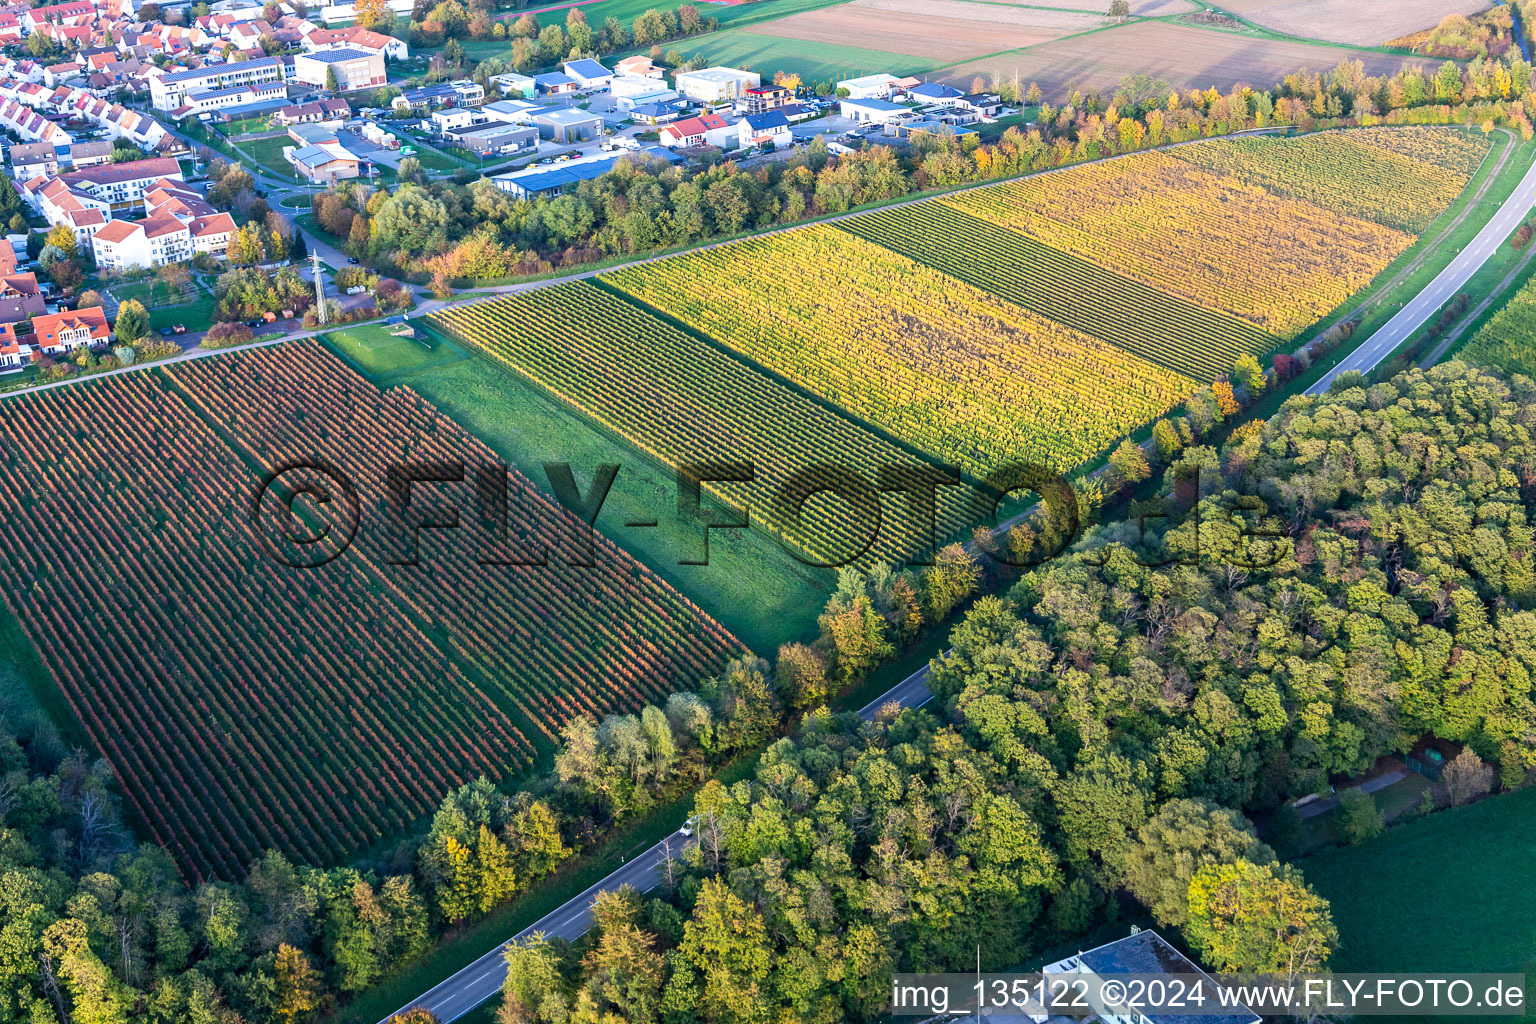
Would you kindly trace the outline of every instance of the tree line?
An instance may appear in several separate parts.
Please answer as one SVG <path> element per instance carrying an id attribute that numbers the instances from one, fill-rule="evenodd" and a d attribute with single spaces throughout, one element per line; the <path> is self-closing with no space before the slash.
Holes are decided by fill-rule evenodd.
<path id="1" fill-rule="evenodd" d="M 1536 108 L 1529 63 L 1516 58 L 1444 64 L 1435 72 L 1408 65 L 1393 76 L 1367 76 L 1360 61 L 1346 61 L 1324 74 L 1297 72 L 1272 90 L 1174 90 L 1144 75 L 1125 78 L 1112 96 L 1074 93 L 1058 107 L 1043 101 L 1038 85 L 992 83 L 1011 101 L 1039 105 L 1034 124 L 1010 126 L 995 142 L 982 143 L 975 134 L 952 138 L 929 136 L 899 146 L 877 145 L 835 157 L 819 139 L 789 159 L 748 168 L 725 158 L 689 170 L 636 155 L 620 160 L 612 171 L 555 197 L 518 199 L 469 172 L 441 181 L 407 184 L 390 193 L 359 183 L 342 184 L 316 201 L 317 221 L 353 253 L 393 272 L 436 278 L 438 284 L 531 274 L 779 226 L 917 192 L 1018 175 L 1157 146 L 1263 127 L 1321 128 L 1381 124 L 1509 124 L 1532 136 L 1527 111 Z"/>

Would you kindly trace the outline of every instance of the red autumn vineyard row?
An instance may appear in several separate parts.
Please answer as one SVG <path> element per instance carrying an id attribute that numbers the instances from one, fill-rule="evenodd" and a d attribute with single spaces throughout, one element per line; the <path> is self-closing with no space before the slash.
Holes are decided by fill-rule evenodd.
<path id="1" fill-rule="evenodd" d="M 294 459 L 325 458 L 343 469 L 361 494 L 361 526 L 352 552 L 371 561 L 378 576 L 413 613 L 446 636 L 458 654 L 482 670 L 502 702 L 551 739 L 571 716 L 627 710 L 690 686 L 745 650 L 734 636 L 600 534 L 590 567 L 570 566 L 574 523 L 515 469 L 509 473 L 506 522 L 530 543 L 554 547 L 547 567 L 483 566 L 468 525 L 473 484 L 438 491 L 460 504 L 465 528 L 431 548 L 425 547 L 421 566 L 388 565 L 390 531 L 383 522 L 384 475 L 395 463 L 462 461 L 471 480 L 477 467 L 498 464 L 494 453 L 409 389 L 378 390 L 312 341 L 176 365 L 166 371 L 212 421 L 224 427 L 251 459 L 270 469 Z M 427 485 L 413 500 L 430 500 L 435 489 Z"/>
<path id="2" fill-rule="evenodd" d="M 500 774 L 530 763 L 531 745 L 510 720 L 396 606 L 374 598 L 364 573 L 341 562 L 298 576 L 265 560 L 240 513 L 249 497 L 251 474 L 185 404 L 149 374 L 131 374 L 4 403 L 0 505 L 11 528 L 0 534 L 0 576 L 6 601 L 37 647 L 94 746 L 112 760 L 135 812 L 195 877 L 238 874 L 265 848 L 280 848 L 308 862 L 328 862 L 409 825 L 430 809 L 446 789 L 481 772 Z"/>

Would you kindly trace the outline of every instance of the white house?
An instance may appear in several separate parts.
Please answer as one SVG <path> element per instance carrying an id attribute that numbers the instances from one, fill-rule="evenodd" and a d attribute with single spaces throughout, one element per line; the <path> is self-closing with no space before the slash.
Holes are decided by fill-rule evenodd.
<path id="1" fill-rule="evenodd" d="M 724 149 L 735 149 L 739 140 L 739 130 L 735 124 L 728 123 L 718 114 L 707 113 L 663 126 L 659 132 L 660 143 L 670 149 L 712 145 Z"/>
<path id="2" fill-rule="evenodd" d="M 450 107 L 434 111 L 429 117 L 434 133 L 442 135 L 454 129 L 467 127 L 490 119 L 482 113 L 479 108 Z"/>
<path id="3" fill-rule="evenodd" d="M 534 77 L 513 72 L 496 75 L 489 79 L 490 83 L 500 90 L 504 96 L 521 96 L 525 99 L 532 99 L 537 93 L 537 84 Z"/>
<path id="4" fill-rule="evenodd" d="M 187 226 L 173 217 L 163 216 L 140 221 L 114 220 L 97 231 L 91 241 L 98 268 L 119 272 L 133 269 L 153 267 L 192 259 L 193 255 L 190 232 Z"/>
<path id="5" fill-rule="evenodd" d="M 941 83 L 924 82 L 907 89 L 905 95 L 912 102 L 929 103 L 948 102 L 960 99 L 965 95 L 958 90 Z"/>
<path id="6" fill-rule="evenodd" d="M 777 110 L 759 114 L 750 115 L 737 122 L 739 147 L 774 145 L 775 147 L 793 144 L 793 138 L 788 121 L 784 114 Z"/>
<path id="7" fill-rule="evenodd" d="M 695 71 L 678 72 L 675 78 L 675 87 L 678 93 L 697 103 L 711 103 L 732 102 L 741 97 L 746 90 L 760 85 L 761 77 L 759 73 L 718 66 Z"/>
<path id="8" fill-rule="evenodd" d="M 876 99 L 866 99 L 860 100 L 844 99 L 839 102 L 839 108 L 842 115 L 858 123 L 885 124 L 913 115 L 912 108 L 888 100 Z"/>
<path id="9" fill-rule="evenodd" d="M 619 60 L 615 66 L 615 77 L 645 77 L 663 81 L 665 75 L 665 69 L 661 66 L 654 64 L 647 56 L 637 55 Z"/>
<path id="10" fill-rule="evenodd" d="M 889 99 L 901 80 L 887 73 L 879 73 L 836 82 L 836 90 L 846 91 L 848 98 L 857 100 L 872 99 Z"/>
<path id="11" fill-rule="evenodd" d="M 403 40 L 355 25 L 340 29 L 318 29 L 305 35 L 302 44 L 305 50 L 311 52 L 323 49 L 350 48 L 380 54 L 388 60 L 404 60 L 409 58 L 409 45 Z"/>

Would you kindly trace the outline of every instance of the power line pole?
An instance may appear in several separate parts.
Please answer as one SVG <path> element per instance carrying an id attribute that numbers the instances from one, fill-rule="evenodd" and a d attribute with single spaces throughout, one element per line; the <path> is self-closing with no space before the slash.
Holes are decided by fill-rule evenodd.
<path id="1" fill-rule="evenodd" d="M 316 298 L 317 323 L 322 326 L 328 323 L 327 312 L 325 304 L 324 286 L 318 249 L 311 251 L 311 256 Z"/>

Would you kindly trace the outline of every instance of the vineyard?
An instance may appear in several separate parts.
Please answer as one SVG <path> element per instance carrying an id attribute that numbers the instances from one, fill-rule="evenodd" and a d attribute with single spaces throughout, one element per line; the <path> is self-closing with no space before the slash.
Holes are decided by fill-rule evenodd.
<path id="1" fill-rule="evenodd" d="M 434 806 L 445 790 L 481 772 L 500 774 L 529 764 L 532 747 L 509 719 L 390 602 L 372 600 L 364 573 L 343 561 L 296 576 L 269 563 L 236 510 L 247 503 L 254 478 L 182 402 L 146 372 L 9 401 L 0 406 L 5 466 L 0 499 L 9 527 L 0 538 L 0 574 L 7 603 L 38 649 L 93 745 L 113 762 L 131 806 L 155 837 L 197 876 L 238 876 L 264 848 L 277 848 L 310 862 L 329 862 L 406 826 Z"/>
<path id="2" fill-rule="evenodd" d="M 882 209 L 837 222 L 838 227 L 1056 321 L 1192 378 L 1208 381 L 1230 370 L 1236 357 L 1245 352 L 1262 356 L 1276 341 L 1255 325 L 1231 315 L 1192 304 L 940 202 L 929 201 L 898 209 Z"/>
<path id="3" fill-rule="evenodd" d="M 1289 140 L 1269 139 L 1216 140 L 1172 150 L 1175 157 L 1214 173 L 1231 176 L 1284 197 L 1309 202 L 1339 214 L 1369 220 L 1416 234 L 1429 226 L 1461 193 L 1489 148 L 1485 137 L 1453 129 L 1418 128 L 1360 129 Z"/>
<path id="4" fill-rule="evenodd" d="M 953 195 L 940 201 L 1197 304 L 1236 314 L 1285 339 L 1297 335 L 1366 284 L 1414 240 L 1408 233 L 1301 201 L 1278 196 L 1229 175 L 1208 172 L 1167 153 L 1147 153 L 1078 167 L 1064 173 L 1044 174 Z"/>
<path id="5" fill-rule="evenodd" d="M 661 698 L 719 670 L 742 646 L 728 633 L 602 535 L 593 535 L 594 551 L 583 551 L 579 526 L 514 469 L 508 476 L 504 543 L 468 525 L 476 500 L 474 467 L 498 464 L 491 451 L 405 387 L 380 391 L 311 341 L 243 353 L 240 357 L 190 361 L 166 370 L 196 406 L 231 437 L 242 453 L 265 469 L 316 456 L 340 466 L 365 498 L 355 549 L 371 561 L 394 596 L 417 617 L 448 638 L 456 655 L 491 681 L 492 695 L 552 741 L 565 721 L 580 713 L 599 716 Z M 387 471 L 394 465 L 457 462 L 466 463 L 462 484 L 423 486 L 417 501 L 429 501 L 435 492 L 460 512 L 466 529 L 422 555 L 420 565 L 396 565 L 401 546 L 382 520 Z M 499 564 L 544 557 L 548 548 L 546 567 Z"/>
<path id="6" fill-rule="evenodd" d="M 1529 281 L 1479 329 L 1457 358 L 1470 363 L 1495 366 L 1509 373 L 1536 377 L 1536 278 Z"/>
<path id="7" fill-rule="evenodd" d="M 0 541 L 0 588 L 96 748 L 111 760 L 134 812 L 194 877 L 236 877 L 267 847 L 310 863 L 334 863 L 415 823 L 455 786 L 482 773 L 498 778 L 525 768 L 571 714 L 633 708 L 716 672 L 742 646 L 684 599 L 600 537 L 593 568 L 573 568 L 556 557 L 542 569 L 473 565 L 471 551 L 444 544 L 421 568 L 385 564 L 378 473 L 401 458 L 487 463 L 489 452 L 409 392 L 381 393 L 309 342 L 196 361 L 169 373 L 134 373 L 6 402 L 0 412 L 6 435 L 0 505 L 12 526 Z M 243 515 L 268 468 L 318 457 L 345 467 L 361 493 L 362 525 L 351 551 L 319 568 L 293 569 L 273 563 Z M 539 538 L 577 538 L 562 514 L 513 472 L 507 519 Z"/>
<path id="8" fill-rule="evenodd" d="M 738 507 L 749 506 L 751 517 L 815 560 L 831 563 L 859 550 L 868 538 L 871 526 L 836 498 L 809 505 L 802 528 L 776 514 L 768 498 L 794 474 L 820 464 L 852 468 L 871 478 L 881 465 L 917 465 L 917 458 L 805 396 L 591 284 L 576 282 L 444 310 L 432 316 L 435 324 L 561 398 L 668 465 L 711 461 L 753 463 L 756 476 L 752 484 L 705 483 L 704 492 Z M 895 559 L 914 551 L 910 517 L 888 514 L 872 554 Z"/>
<path id="9" fill-rule="evenodd" d="M 1027 459 L 1064 469 L 1075 466 L 1173 405 L 1196 386 L 1192 381 L 841 230 L 819 226 L 763 237 L 606 273 L 604 281 L 726 343 L 772 371 L 942 459 L 981 476 L 1010 459 Z"/>

